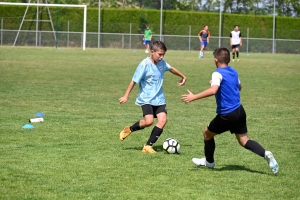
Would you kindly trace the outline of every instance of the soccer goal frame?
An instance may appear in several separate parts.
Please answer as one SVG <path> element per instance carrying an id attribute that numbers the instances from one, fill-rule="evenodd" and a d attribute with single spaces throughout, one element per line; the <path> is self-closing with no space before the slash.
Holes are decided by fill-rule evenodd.
<path id="1" fill-rule="evenodd" d="M 50 4 L 32 3 L 20 3 L 4 2 L 0 2 L 0 5 L 4 5 L 21 6 L 33 6 L 56 7 L 67 7 L 80 8 L 84 8 L 84 12 L 83 27 L 83 36 L 82 45 L 84 51 L 86 48 L 86 29 L 87 11 L 87 5 L 83 5 L 67 4 Z"/>

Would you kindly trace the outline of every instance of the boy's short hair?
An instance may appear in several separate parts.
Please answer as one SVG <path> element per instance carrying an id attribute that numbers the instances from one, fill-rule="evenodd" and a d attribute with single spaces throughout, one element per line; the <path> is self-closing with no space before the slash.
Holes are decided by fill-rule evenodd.
<path id="1" fill-rule="evenodd" d="M 217 58 L 220 63 L 223 63 L 228 64 L 230 61 L 230 53 L 228 49 L 224 47 L 219 47 L 221 48 L 217 48 L 213 53 L 214 57 Z"/>
<path id="2" fill-rule="evenodd" d="M 150 45 L 150 50 L 158 51 L 159 50 L 164 50 L 166 53 L 167 49 L 165 45 L 162 41 L 156 41 L 151 44 L 153 45 Z"/>

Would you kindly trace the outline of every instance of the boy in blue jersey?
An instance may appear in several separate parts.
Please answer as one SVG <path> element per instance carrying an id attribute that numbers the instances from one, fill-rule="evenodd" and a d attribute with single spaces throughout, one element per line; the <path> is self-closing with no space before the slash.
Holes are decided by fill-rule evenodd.
<path id="1" fill-rule="evenodd" d="M 179 87 L 180 86 L 184 85 L 186 81 L 186 77 L 180 72 L 175 68 L 169 65 L 163 58 L 167 50 L 167 49 L 164 43 L 160 41 L 155 41 L 150 48 L 150 56 L 141 61 L 137 68 L 129 85 L 123 97 L 119 99 L 120 104 L 124 104 L 128 99 L 130 93 L 137 82 L 139 85 L 139 93 L 136 99 L 135 104 L 141 106 L 143 114 L 144 119 L 139 120 L 131 126 L 126 126 L 120 133 L 119 138 L 121 142 L 133 132 L 143 129 L 152 125 L 154 121 L 154 118 L 157 118 L 157 124 L 153 129 L 148 141 L 143 147 L 142 152 L 147 153 L 156 153 L 152 146 L 158 139 L 162 133 L 167 121 L 166 100 L 165 102 L 164 92 L 162 87 L 164 79 L 164 74 L 167 70 L 176 75 L 182 78 L 178 83 Z"/>
<path id="2" fill-rule="evenodd" d="M 215 95 L 217 106 L 216 110 L 217 114 L 216 116 L 204 130 L 203 134 L 204 136 L 204 146 L 205 158 L 193 158 L 192 161 L 196 166 L 206 166 L 213 169 L 215 165 L 214 160 L 215 142 L 213 137 L 229 130 L 232 134 L 234 133 L 240 145 L 266 159 L 270 168 L 275 175 L 279 172 L 279 167 L 273 155 L 270 151 L 266 151 L 260 144 L 255 141 L 249 139 L 247 134 L 246 113 L 240 101 L 240 91 L 242 87 L 238 75 L 237 71 L 229 66 L 227 65 L 230 61 L 230 51 L 226 48 L 217 48 L 214 53 L 214 60 L 217 67 L 216 71 L 212 75 L 212 80 L 210 81 L 211 87 L 203 92 L 196 94 L 194 94 L 188 90 L 188 94 L 182 95 L 181 99 L 186 103 L 199 99 Z"/>

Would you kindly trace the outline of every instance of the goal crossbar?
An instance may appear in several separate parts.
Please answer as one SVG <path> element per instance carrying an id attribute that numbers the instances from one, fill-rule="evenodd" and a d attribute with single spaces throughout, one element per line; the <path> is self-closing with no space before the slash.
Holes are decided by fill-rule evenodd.
<path id="1" fill-rule="evenodd" d="M 5 5 L 22 6 L 43 6 L 48 7 L 46 6 L 53 7 L 65 7 L 84 8 L 84 12 L 83 27 L 83 42 L 82 46 L 84 51 L 86 47 L 86 29 L 87 11 L 87 5 L 83 5 L 67 4 L 50 4 L 32 3 L 20 3 L 4 2 L 0 2 L 0 5 Z"/>

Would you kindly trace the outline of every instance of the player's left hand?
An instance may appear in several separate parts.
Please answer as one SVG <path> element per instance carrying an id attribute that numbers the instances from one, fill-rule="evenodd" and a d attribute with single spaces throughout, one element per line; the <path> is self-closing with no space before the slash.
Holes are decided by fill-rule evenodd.
<path id="1" fill-rule="evenodd" d="M 185 84 L 186 80 L 186 78 L 182 78 L 184 79 L 180 79 L 182 80 L 178 82 L 178 86 L 181 86 Z"/>
<path id="2" fill-rule="evenodd" d="M 194 95 L 191 91 L 187 90 L 189 94 L 185 94 L 181 96 L 181 100 L 186 103 L 188 103 L 194 100 Z"/>

